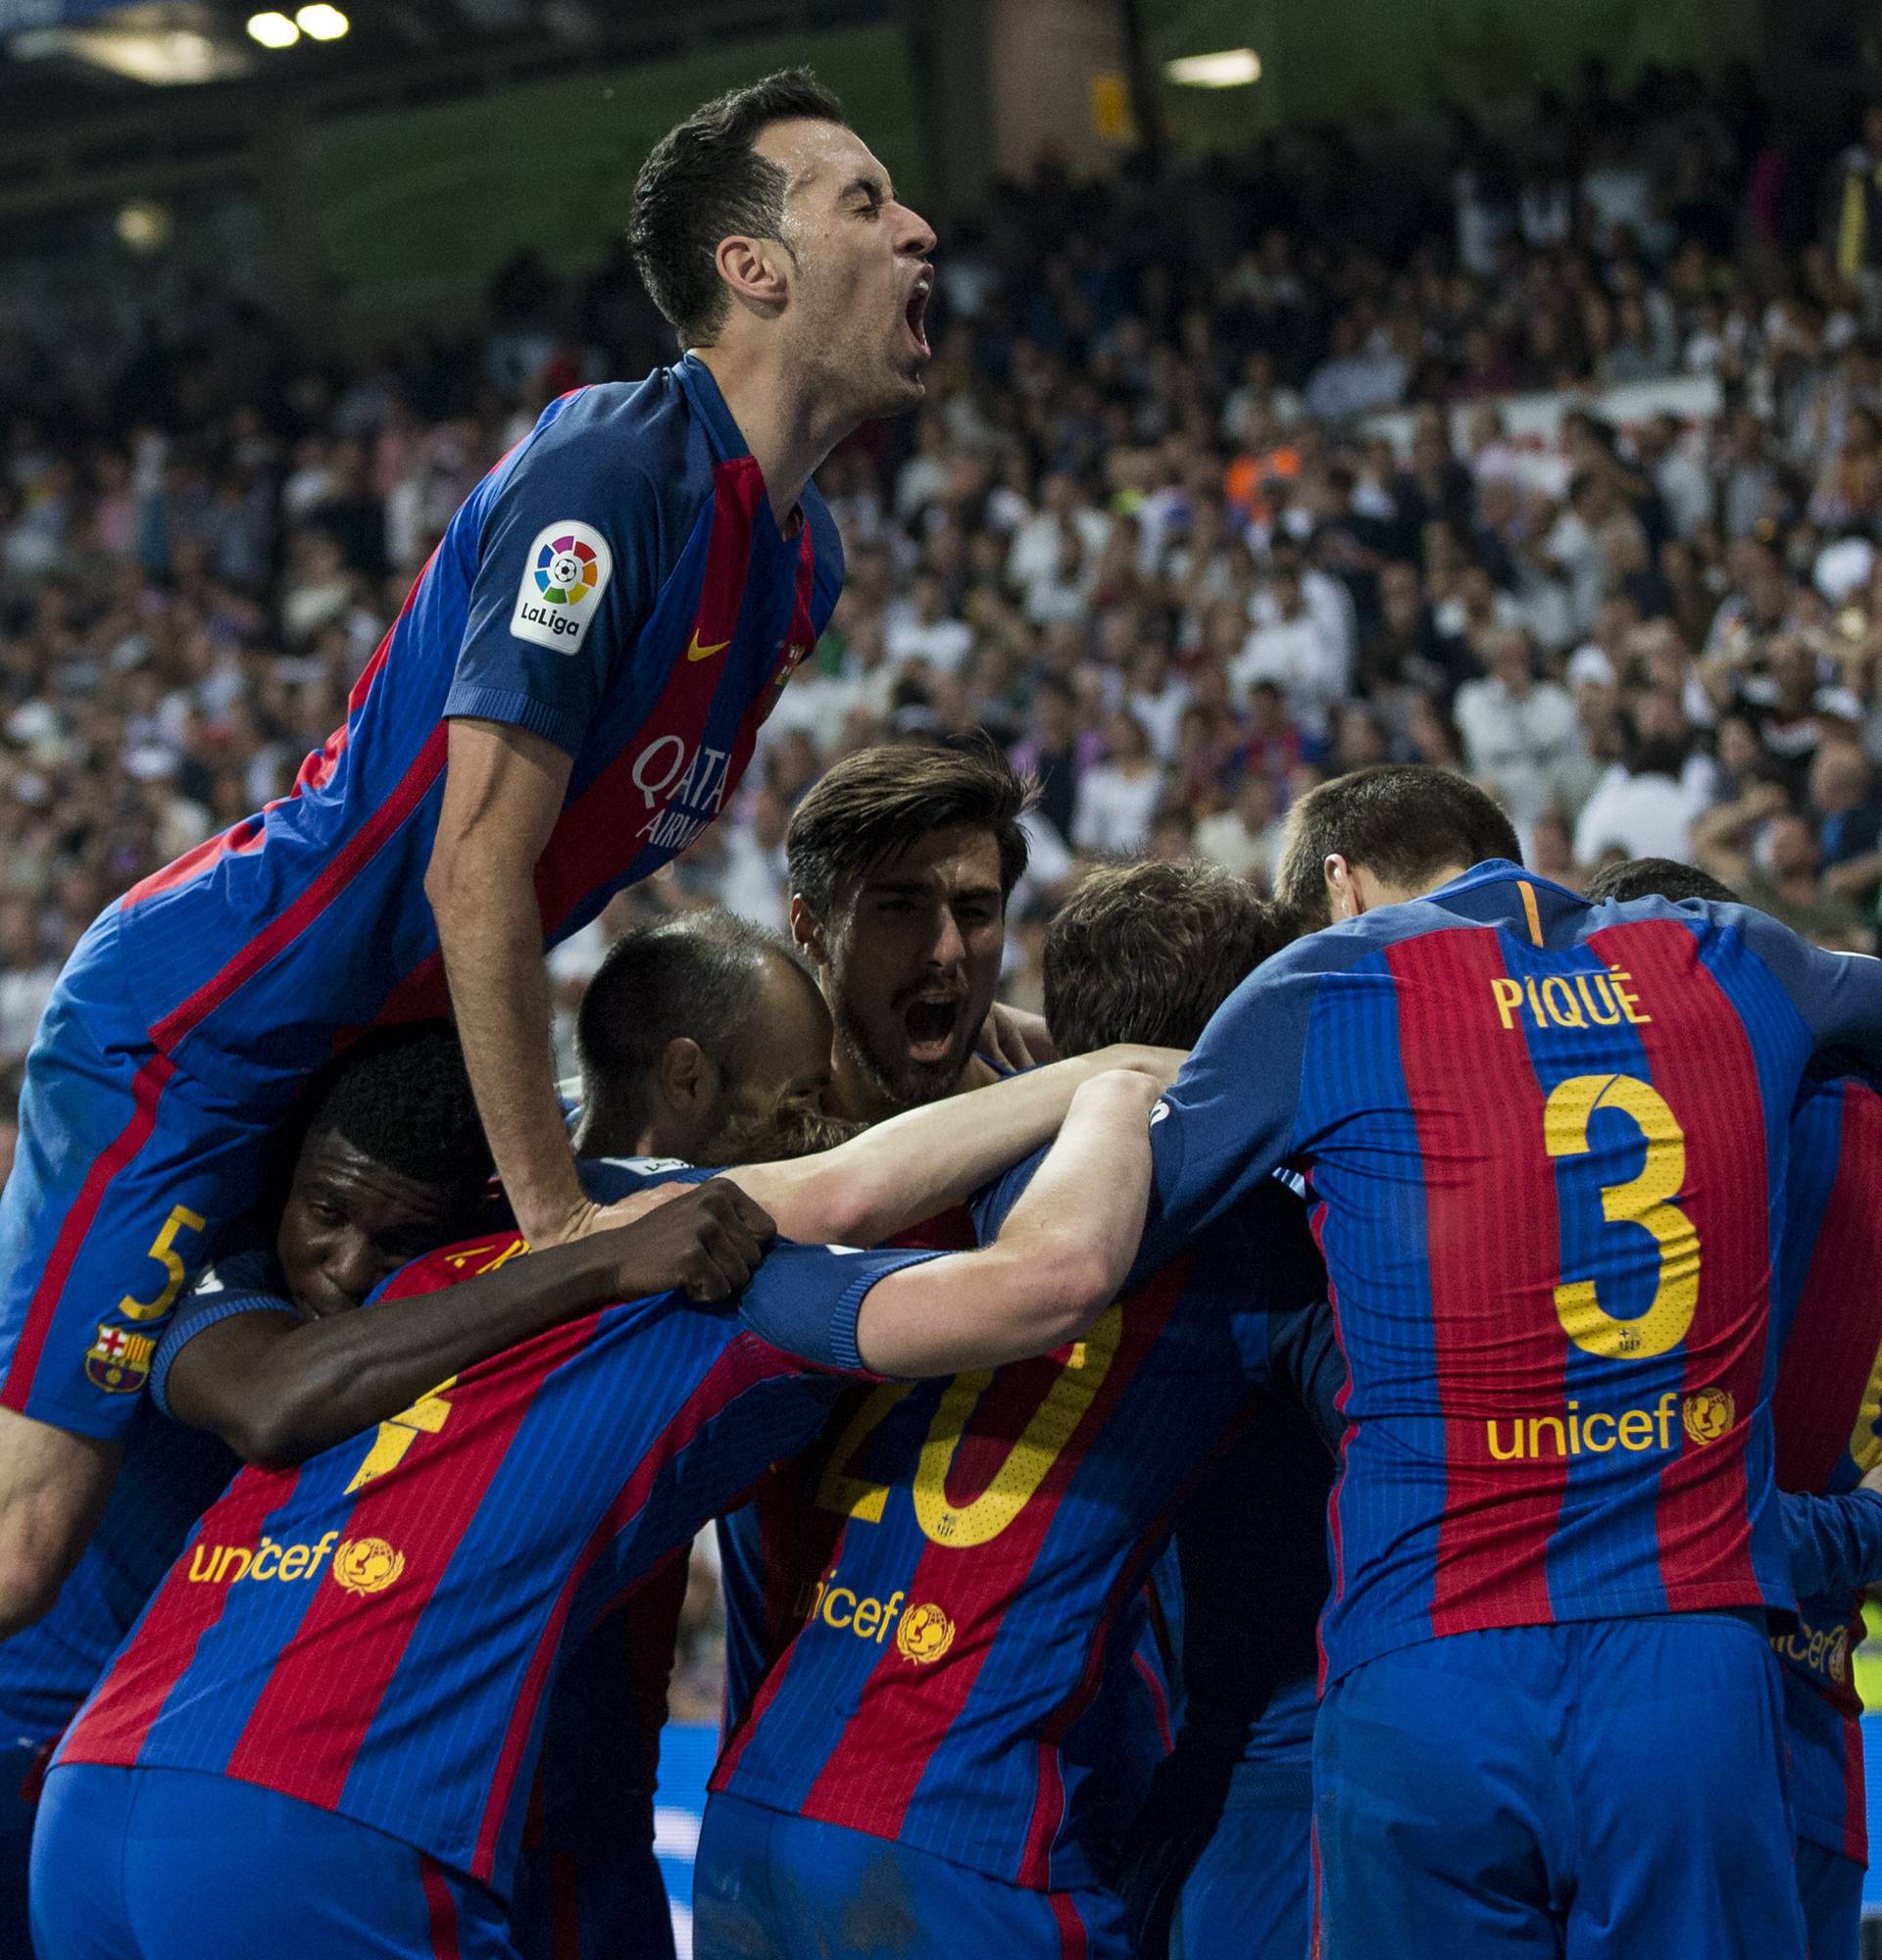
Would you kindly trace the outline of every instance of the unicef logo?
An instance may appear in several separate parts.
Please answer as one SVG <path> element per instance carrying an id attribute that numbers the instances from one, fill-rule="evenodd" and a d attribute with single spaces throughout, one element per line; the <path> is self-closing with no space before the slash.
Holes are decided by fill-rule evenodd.
<path id="1" fill-rule="evenodd" d="M 597 554 L 591 546 L 571 534 L 544 543 L 539 551 L 534 575 L 536 585 L 546 603 L 558 605 L 577 605 L 590 596 L 597 585 Z"/>
<path id="2" fill-rule="evenodd" d="M 1703 1446 L 1709 1445 L 1721 1439 L 1733 1428 L 1735 1421 L 1735 1401 L 1729 1391 L 1716 1387 L 1709 1387 L 1687 1394 L 1682 1404 L 1682 1421 L 1687 1434 L 1692 1441 Z"/>
<path id="3" fill-rule="evenodd" d="M 371 1595 L 383 1592 L 397 1581 L 405 1567 L 405 1556 L 377 1537 L 344 1541 L 335 1551 L 331 1572 L 334 1582 L 347 1592 L 360 1595 Z"/>
<path id="4" fill-rule="evenodd" d="M 955 1623 L 937 1604 L 925 1603 L 906 1608 L 897 1627 L 896 1644 L 899 1654 L 916 1665 L 928 1665 L 940 1660 L 952 1646 L 956 1632 Z"/>

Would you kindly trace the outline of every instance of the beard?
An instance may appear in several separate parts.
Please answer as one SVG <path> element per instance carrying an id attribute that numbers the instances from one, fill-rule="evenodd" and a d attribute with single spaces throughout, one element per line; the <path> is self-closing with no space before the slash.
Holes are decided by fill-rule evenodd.
<path id="1" fill-rule="evenodd" d="M 950 1096 L 957 1087 L 971 1046 L 972 1028 L 968 1027 L 946 1055 L 934 1061 L 921 1061 L 907 1055 L 885 1055 L 860 1017 L 839 995 L 833 1018 L 840 1038 L 875 1095 L 898 1112 L 922 1106 Z"/>

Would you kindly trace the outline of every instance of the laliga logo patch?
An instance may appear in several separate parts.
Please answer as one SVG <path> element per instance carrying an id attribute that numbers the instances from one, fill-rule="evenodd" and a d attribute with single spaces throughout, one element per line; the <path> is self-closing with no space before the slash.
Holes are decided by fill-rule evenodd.
<path id="1" fill-rule="evenodd" d="M 405 1557 L 377 1537 L 343 1541 L 334 1552 L 331 1573 L 334 1582 L 347 1592 L 361 1595 L 372 1595 L 383 1592 L 397 1581 L 405 1568 Z"/>
<path id="2" fill-rule="evenodd" d="M 896 1630 L 896 1647 L 902 1657 L 917 1665 L 927 1665 L 939 1661 L 952 1646 L 956 1632 L 955 1624 L 937 1604 L 924 1603 L 905 1609 Z"/>
<path id="3" fill-rule="evenodd" d="M 94 1386 L 108 1394 L 132 1394 L 144 1388 L 157 1338 L 138 1334 L 100 1323 L 95 1340 L 85 1353 L 85 1374 Z"/>
<path id="4" fill-rule="evenodd" d="M 513 636 L 568 654 L 575 653 L 584 638 L 613 571 L 612 550 L 596 528 L 576 520 L 558 520 L 539 532 L 527 552 L 510 630 Z"/>
<path id="5" fill-rule="evenodd" d="M 1735 1421 L 1735 1401 L 1731 1394 L 1724 1389 L 1712 1387 L 1700 1390 L 1686 1396 L 1682 1404 L 1682 1421 L 1687 1434 L 1696 1444 L 1709 1445 L 1719 1440 L 1731 1430 Z"/>

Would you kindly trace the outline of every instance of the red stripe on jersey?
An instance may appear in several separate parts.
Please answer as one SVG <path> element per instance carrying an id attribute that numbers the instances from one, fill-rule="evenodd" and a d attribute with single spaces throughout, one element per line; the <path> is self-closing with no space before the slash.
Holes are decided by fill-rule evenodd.
<path id="1" fill-rule="evenodd" d="M 544 931 L 552 935 L 583 899 L 621 874 L 640 849 L 653 848 L 683 784 L 702 763 L 704 732 L 722 678 L 725 654 L 704 654 L 735 640 L 748 578 L 752 526 L 765 482 L 754 460 L 747 455 L 714 466 L 715 505 L 701 592 L 687 656 L 675 661 L 660 697 L 629 743 L 562 812 L 538 864 L 535 885 Z M 779 679 L 794 662 L 788 640 L 738 727 L 720 773 L 711 769 L 699 784 L 717 815 L 742 776 Z M 811 528 L 806 524 L 800 555 L 800 588 L 812 557 Z M 644 841 L 635 849 L 621 843 L 623 831 Z"/>
<path id="2" fill-rule="evenodd" d="M 1866 1786 L 1864 1744 L 1859 1712 L 1846 1714 L 1842 1727 L 1844 1750 L 1844 1791 L 1845 1795 L 1843 1855 L 1866 1869 L 1868 1861 L 1868 1838 L 1866 1827 Z M 1852 1654 L 1861 1632 L 1860 1611 L 1856 1616 L 1851 1648 Z"/>
<path id="3" fill-rule="evenodd" d="M 371 1613 L 362 1612 L 360 1598 L 338 1584 L 324 1583 L 316 1592 L 292 1639 L 285 1643 L 224 1768 L 226 1773 L 328 1809 L 336 1807 L 357 1755 L 416 1631 L 545 1378 L 592 1340 L 598 1317 L 591 1315 L 537 1337 L 480 1369 L 475 1420 L 441 1430 L 437 1441 L 412 1452 L 362 1490 L 345 1521 L 345 1540 L 333 1551 L 336 1570 L 349 1543 L 376 1540 L 404 1561 L 395 1584 L 373 1597 Z"/>
<path id="4" fill-rule="evenodd" d="M 815 586 L 815 557 L 811 525 L 807 521 L 802 527 L 793 611 L 778 670 L 757 705 L 756 724 L 761 724 L 768 718 L 798 663 L 812 653 L 817 641 L 812 610 Z"/>
<path id="5" fill-rule="evenodd" d="M 1684 1135 L 1687 1167 L 1677 1204 L 1697 1233 L 1701 1263 L 1696 1309 L 1684 1341 L 1684 1394 L 1724 1390 L 1736 1419 L 1710 1443 L 1690 1442 L 1661 1469 L 1656 1517 L 1659 1574 L 1670 1611 L 1724 1604 L 1759 1605 L 1763 1596 L 1753 1565 L 1745 1451 L 1760 1396 L 1768 1335 L 1769 1241 L 1764 1115 L 1755 1056 L 1744 1021 L 1700 956 L 1700 941 L 1687 927 L 1668 921 L 1639 921 L 1602 930 L 1587 941 L 1606 962 L 1628 973 L 1646 1017 L 1635 1028 L 1654 1087 L 1663 1098 Z"/>
<path id="6" fill-rule="evenodd" d="M 461 1960 L 457 1906 L 444 1868 L 428 1856 L 421 1853 L 421 1876 L 425 1904 L 432 1960 Z"/>
<path id="7" fill-rule="evenodd" d="M 1071 1894 L 1054 1891 L 1048 1897 L 1060 1939 L 1062 1960 L 1086 1960 L 1089 1948 L 1088 1934 Z"/>
<path id="8" fill-rule="evenodd" d="M 1357 1427 L 1349 1417 L 1336 1452 L 1336 1473 L 1328 1503 L 1330 1597 L 1338 1600 L 1344 1593 L 1344 1543 L 1340 1501 L 1345 1472 L 1346 1451 Z M 1345 1353 L 1338 1291 L 1328 1267 L 1327 1297 L 1336 1344 L 1344 1361 Z M 1310 1230 L 1325 1266 L 1324 1227 L 1327 1206 L 1316 1200 L 1310 1212 Z M 1315 1626 L 1316 1672 L 1319 1689 L 1324 1691 L 1327 1660 L 1321 1630 L 1323 1617 Z M 1351 1377 L 1349 1369 L 1335 1395 L 1334 1406 L 1344 1417 L 1351 1393 Z"/>
<path id="9" fill-rule="evenodd" d="M 1877 1168 L 1882 1165 L 1882 1098 L 1863 1084 L 1845 1082 L 1839 1092 L 1840 1146 L 1836 1171 L 1781 1358 L 1772 1405 L 1777 1446 L 1776 1481 L 1780 1490 L 1814 1494 L 1825 1490 L 1849 1449 L 1871 1377 L 1882 1360 L 1882 1300 L 1874 1277 L 1882 1267 L 1882 1209 L 1875 1201 Z"/>
<path id="10" fill-rule="evenodd" d="M 702 1429 L 751 1387 L 776 1376 L 804 1374 L 804 1364 L 750 1334 L 741 1332 L 730 1342 L 646 1451 L 588 1541 L 560 1592 L 535 1648 L 510 1719 L 481 1822 L 471 1869 L 474 1877 L 487 1880 L 494 1871 L 496 1846 L 542 1698 L 548 1687 L 575 1592 L 604 1550 L 632 1526 L 648 1502 L 658 1479 L 694 1441 Z M 631 1594 L 660 1583 L 667 1569 L 663 1560 L 626 1591 Z"/>
<path id="11" fill-rule="evenodd" d="M 150 1732 L 173 1690 L 193 1665 L 199 1640 L 219 1621 L 235 1587 L 227 1583 L 200 1583 L 190 1578 L 192 1559 L 200 1546 L 258 1545 L 265 1519 L 291 1495 L 299 1471 L 265 1472 L 250 1468 L 203 1516 L 191 1541 L 153 1596 L 144 1617 L 66 1739 L 60 1760 L 134 1766 Z"/>
<path id="12" fill-rule="evenodd" d="M 856 1707 L 805 1797 L 802 1814 L 894 1838 L 930 1760 L 962 1714 L 979 1672 L 1001 1633 L 1006 1612 L 1023 1589 L 1091 1441 L 1109 1417 L 1179 1301 L 1195 1261 L 1188 1255 L 1161 1271 L 1123 1304 L 1120 1342 L 1104 1380 L 1031 1496 L 1003 1530 L 968 1553 L 945 1544 L 927 1543 L 909 1581 L 904 1615 L 925 1605 L 940 1609 L 956 1627 L 952 1642 L 941 1662 L 917 1667 L 886 1641 L 859 1695 Z M 1064 1365 L 1063 1355 L 1014 1364 L 994 1374 L 956 1446 L 946 1477 L 948 1501 L 959 1505 L 986 1490 Z M 1042 1750 L 1056 1782 L 1056 1757 Z"/>
<path id="13" fill-rule="evenodd" d="M 1139 1650 L 1132 1655 L 1132 1665 L 1144 1684 L 1150 1696 L 1164 1754 L 1167 1755 L 1173 1752 L 1174 1743 L 1168 1701 L 1163 1684 Z"/>
<path id="14" fill-rule="evenodd" d="M 438 723 L 393 791 L 331 858 L 302 895 L 250 940 L 239 955 L 149 1031 L 159 1049 L 172 1048 L 298 937 L 344 890 L 417 808 L 445 768 L 448 726 Z"/>
<path id="15" fill-rule="evenodd" d="M 56 1309 L 79 1250 L 113 1178 L 135 1158 L 153 1133 L 160 1100 L 176 1067 L 167 1056 L 157 1055 L 140 1067 L 131 1082 L 132 1114 L 125 1126 L 93 1162 L 62 1226 L 30 1300 L 24 1326 L 0 1392 L 0 1405 L 21 1412 L 25 1408 Z M 114 1303 L 103 1299 L 95 1303 L 100 1313 L 112 1310 Z"/>
<path id="16" fill-rule="evenodd" d="M 1385 956 L 1397 983 L 1401 1061 L 1422 1158 L 1434 1367 L 1445 1435 L 1446 1487 L 1431 1605 L 1431 1632 L 1439 1636 L 1479 1628 L 1492 1600 L 1499 1620 L 1552 1620 L 1545 1560 L 1567 1480 L 1565 1458 L 1498 1462 L 1491 1456 L 1489 1419 L 1511 1408 L 1560 1413 L 1565 1401 L 1565 1350 L 1553 1299 L 1561 1260 L 1556 1190 L 1544 1143 L 1544 1097 L 1520 1030 L 1484 1030 L 1481 1010 L 1493 1001 L 1490 981 L 1507 977 L 1498 935 L 1481 929 L 1436 932 L 1390 946 Z"/>
<path id="17" fill-rule="evenodd" d="M 364 707 L 372 684 L 384 664 L 395 633 L 413 607 L 421 584 L 436 556 L 435 548 L 413 583 L 399 612 L 348 695 L 349 719 L 329 735 L 322 747 L 306 758 L 287 798 L 269 802 L 262 816 L 249 817 L 206 841 L 131 887 L 121 902 L 124 908 L 187 883 L 228 855 L 240 855 L 257 848 L 264 839 L 264 814 L 308 789 L 322 788 L 330 779 L 349 744 L 352 715 Z"/>

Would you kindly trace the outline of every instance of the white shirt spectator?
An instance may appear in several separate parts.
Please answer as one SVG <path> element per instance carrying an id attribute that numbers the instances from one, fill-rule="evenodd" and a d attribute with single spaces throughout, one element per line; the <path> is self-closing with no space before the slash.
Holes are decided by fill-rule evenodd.
<path id="1" fill-rule="evenodd" d="M 898 664 L 915 660 L 925 661 L 942 672 L 953 672 L 962 664 L 973 646 L 973 629 L 963 620 L 946 616 L 924 621 L 911 609 L 892 607 L 885 612 L 884 642 L 891 662 Z"/>
<path id="2" fill-rule="evenodd" d="M 1250 635 L 1240 656 L 1230 664 L 1230 680 L 1242 700 L 1261 679 L 1273 682 L 1282 692 L 1290 716 L 1307 734 L 1324 736 L 1329 710 L 1346 694 L 1348 664 L 1343 651 L 1306 607 L 1296 613 L 1257 627 Z"/>
<path id="3" fill-rule="evenodd" d="M 1006 567 L 1009 580 L 1025 591 L 1054 574 L 1059 560 L 1062 518 L 1045 510 L 1026 518 L 1015 530 Z M 1087 561 L 1095 564 L 1109 539 L 1112 521 L 1103 513 L 1081 506 L 1070 513 L 1069 519 L 1079 530 Z"/>
<path id="4" fill-rule="evenodd" d="M 1164 791 L 1164 771 L 1159 765 L 1130 775 L 1109 760 L 1087 769 L 1079 781 L 1073 814 L 1073 844 L 1079 850 L 1130 855 L 1144 848 L 1153 818 Z"/>
<path id="5" fill-rule="evenodd" d="M 1618 761 L 1604 773 L 1576 821 L 1573 853 L 1578 863 L 1592 867 L 1608 850 L 1618 848 L 1628 858 L 1655 857 L 1686 861 L 1691 858 L 1691 826 L 1707 805 L 1690 768 L 1678 779 L 1659 772 L 1631 773 Z"/>
<path id="6" fill-rule="evenodd" d="M 781 846 L 767 849 L 747 823 L 728 824 L 718 884 L 718 901 L 730 910 L 767 928 L 782 932 L 788 928 L 787 871 L 785 854 Z"/>
<path id="7" fill-rule="evenodd" d="M 31 1044 L 40 1019 L 58 976 L 58 967 L 51 963 L 0 971 L 0 1059 L 11 1062 L 24 1056 Z"/>
<path id="8" fill-rule="evenodd" d="M 1494 676 L 1465 684 L 1458 693 L 1455 715 L 1472 772 L 1490 782 L 1500 792 L 1512 822 L 1520 828 L 1528 826 L 1554 802 L 1556 772 L 1577 753 L 1579 738 L 1573 703 L 1566 691 L 1552 682 L 1535 682 L 1519 697 L 1501 679 Z"/>

